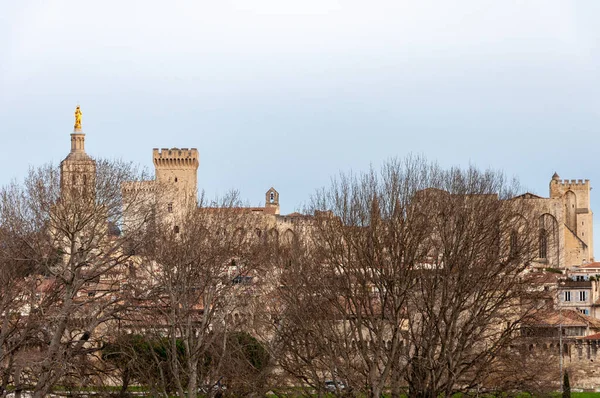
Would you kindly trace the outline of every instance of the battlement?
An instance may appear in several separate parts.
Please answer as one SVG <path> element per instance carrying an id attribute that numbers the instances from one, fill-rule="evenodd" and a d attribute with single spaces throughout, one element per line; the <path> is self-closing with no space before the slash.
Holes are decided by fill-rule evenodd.
<path id="1" fill-rule="evenodd" d="M 584 179 L 586 180 L 580 179 L 575 179 L 567 180 L 569 179 L 565 179 L 561 180 L 554 180 L 551 182 L 564 186 L 573 186 L 573 185 L 586 187 L 584 186 L 589 186 L 589 179 Z"/>
<path id="2" fill-rule="evenodd" d="M 155 167 L 198 167 L 199 163 L 199 154 L 197 148 L 170 148 L 172 149 L 165 148 L 159 149 L 154 147 L 153 152 L 153 160 Z"/>

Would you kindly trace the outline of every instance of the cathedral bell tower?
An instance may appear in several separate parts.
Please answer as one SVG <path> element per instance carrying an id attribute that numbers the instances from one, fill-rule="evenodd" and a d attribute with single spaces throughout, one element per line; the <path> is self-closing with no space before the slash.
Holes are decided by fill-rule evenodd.
<path id="1" fill-rule="evenodd" d="M 95 196 L 96 163 L 85 151 L 85 135 L 82 130 L 81 125 L 81 119 L 82 113 L 78 104 L 75 111 L 75 123 L 73 132 L 71 135 L 71 150 L 67 157 L 60 163 L 61 179 L 61 198 L 70 197 L 76 195 Z"/>

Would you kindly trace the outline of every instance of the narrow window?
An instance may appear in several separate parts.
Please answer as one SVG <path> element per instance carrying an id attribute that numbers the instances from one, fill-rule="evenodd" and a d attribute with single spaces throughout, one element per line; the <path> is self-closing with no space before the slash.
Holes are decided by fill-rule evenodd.
<path id="1" fill-rule="evenodd" d="M 514 256 L 515 255 L 517 254 L 518 246 L 518 235 L 516 230 L 512 230 L 510 236 L 510 254 Z"/>
<path id="2" fill-rule="evenodd" d="M 175 225 L 177 226 L 174 226 L 174 233 L 177 234 L 179 233 L 179 226 Z"/>
<path id="3" fill-rule="evenodd" d="M 83 185 L 86 186 L 87 186 L 87 175 L 84 174 L 83 177 Z"/>
<path id="4" fill-rule="evenodd" d="M 178 182 L 178 178 L 176 176 L 174 179 L 174 182 Z"/>
<path id="5" fill-rule="evenodd" d="M 539 258 L 544 259 L 548 258 L 547 257 L 547 236 L 546 232 L 543 228 L 540 232 L 539 239 Z"/>
<path id="6" fill-rule="evenodd" d="M 167 211 L 170 213 L 174 212 L 173 211 L 173 203 L 171 202 L 167 204 Z"/>

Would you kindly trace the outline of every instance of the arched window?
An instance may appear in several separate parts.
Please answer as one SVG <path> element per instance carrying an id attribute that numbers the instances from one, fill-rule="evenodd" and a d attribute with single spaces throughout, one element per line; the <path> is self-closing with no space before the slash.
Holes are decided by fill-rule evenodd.
<path id="1" fill-rule="evenodd" d="M 545 229 L 541 229 L 539 235 L 539 258 L 544 259 L 548 258 L 547 257 L 547 252 L 548 242 L 547 233 Z"/>

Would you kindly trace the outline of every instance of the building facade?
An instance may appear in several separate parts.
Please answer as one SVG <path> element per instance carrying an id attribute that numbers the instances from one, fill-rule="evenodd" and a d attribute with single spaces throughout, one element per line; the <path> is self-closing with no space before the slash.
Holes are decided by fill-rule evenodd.
<path id="1" fill-rule="evenodd" d="M 593 215 L 590 205 L 590 185 L 589 180 L 562 180 L 555 172 L 549 184 L 549 197 L 546 198 L 529 193 L 523 194 L 518 198 L 528 201 L 534 218 L 526 221 L 536 223 L 539 225 L 539 247 L 536 265 L 542 268 L 552 268 L 565 269 L 589 263 L 594 262 L 593 243 Z"/>

